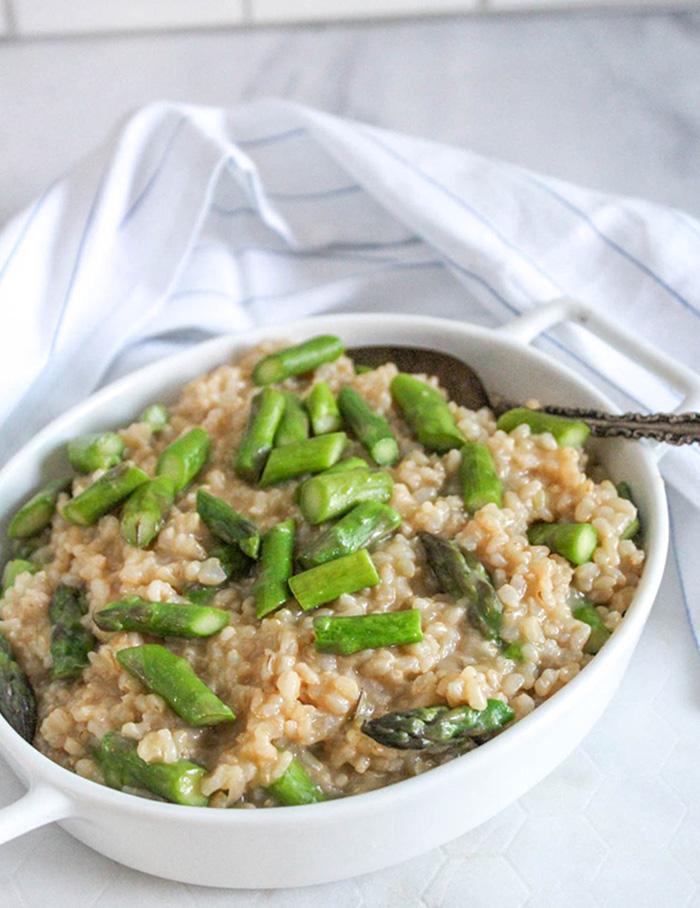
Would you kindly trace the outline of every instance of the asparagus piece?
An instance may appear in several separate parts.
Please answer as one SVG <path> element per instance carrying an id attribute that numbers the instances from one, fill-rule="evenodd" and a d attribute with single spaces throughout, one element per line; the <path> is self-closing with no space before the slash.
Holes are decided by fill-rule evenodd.
<path id="1" fill-rule="evenodd" d="M 173 480 L 166 474 L 142 484 L 128 498 L 123 509 L 121 524 L 122 535 L 129 544 L 135 547 L 146 548 L 162 529 L 168 512 L 174 501 L 175 491 Z"/>
<path id="2" fill-rule="evenodd" d="M 523 654 L 521 645 L 517 642 L 512 642 L 505 647 L 503 654 L 505 657 L 514 661 L 523 661 Z"/>
<path id="3" fill-rule="evenodd" d="M 252 589 L 252 593 L 256 607 L 257 617 L 261 619 L 282 606 L 290 597 L 288 582 L 292 574 L 295 530 L 295 520 L 287 520 L 272 527 L 263 537 L 259 576 Z"/>
<path id="4" fill-rule="evenodd" d="M 387 505 L 378 502 L 364 501 L 357 505 L 343 517 L 313 540 L 299 556 L 299 563 L 307 569 L 343 556 L 369 546 L 386 538 L 401 524 L 401 517 L 396 511 Z"/>
<path id="5" fill-rule="evenodd" d="M 2 596 L 13 586 L 18 576 L 23 573 L 28 573 L 33 574 L 38 572 L 41 568 L 39 564 L 28 560 L 17 558 L 6 563 L 3 573 Z"/>
<path id="6" fill-rule="evenodd" d="M 147 424 L 151 430 L 153 434 L 158 434 L 165 426 L 169 420 L 169 416 L 166 407 L 157 403 L 148 406 L 140 415 L 139 420 Z"/>
<path id="7" fill-rule="evenodd" d="M 139 486 L 148 481 L 148 476 L 141 470 L 132 464 L 126 462 L 115 465 L 78 495 L 67 502 L 62 511 L 62 515 L 71 522 L 83 526 L 89 526 L 94 524 L 105 514 L 124 500 Z"/>
<path id="8" fill-rule="evenodd" d="M 494 503 L 500 508 L 502 504 L 502 484 L 497 474 L 491 451 L 486 444 L 475 442 L 468 442 L 461 448 L 461 460 L 459 476 L 465 508 L 469 514 L 473 514 L 487 504 Z"/>
<path id="9" fill-rule="evenodd" d="M 67 450 L 68 459 L 71 464 L 78 472 L 87 474 L 99 469 L 109 469 L 122 461 L 126 447 L 125 442 L 115 432 L 104 432 L 79 436 L 68 443 Z"/>
<path id="10" fill-rule="evenodd" d="M 391 465 L 395 463 L 399 454 L 398 445 L 385 418 L 374 412 L 368 403 L 355 391 L 349 387 L 343 387 L 339 393 L 338 402 L 343 418 L 350 427 L 352 431 L 376 463 L 380 465 Z"/>
<path id="11" fill-rule="evenodd" d="M 354 367 L 355 374 L 359 375 L 368 373 L 374 371 L 373 367 L 367 365 L 359 364 L 355 364 Z"/>
<path id="12" fill-rule="evenodd" d="M 209 437 L 201 427 L 194 427 L 164 449 L 158 458 L 156 466 L 156 476 L 168 475 L 173 481 L 176 493 L 180 492 L 190 483 L 205 464 L 209 457 L 211 445 Z"/>
<path id="13" fill-rule="evenodd" d="M 304 406 L 297 396 L 291 392 L 284 392 L 285 401 L 283 413 L 274 438 L 274 447 L 280 447 L 307 439 L 309 435 L 309 417 Z"/>
<path id="14" fill-rule="evenodd" d="M 237 512 L 221 499 L 200 488 L 197 493 L 196 500 L 196 505 L 198 513 L 213 535 L 232 545 L 238 545 L 244 554 L 252 558 L 257 558 L 260 544 L 260 534 L 254 524 L 247 518 Z"/>
<path id="15" fill-rule="evenodd" d="M 198 606 L 207 606 L 215 596 L 219 590 L 216 586 L 208 586 L 196 583 L 189 583 L 184 585 L 182 595 L 190 604 Z"/>
<path id="16" fill-rule="evenodd" d="M 260 481 L 262 488 L 297 477 L 306 473 L 317 473 L 327 469 L 339 459 L 347 442 L 347 437 L 343 431 L 324 435 L 274 449 L 270 453 Z"/>
<path id="17" fill-rule="evenodd" d="M 95 755 L 107 785 L 120 790 L 126 788 L 142 788 L 169 801 L 186 806 L 208 806 L 209 800 L 201 791 L 201 781 L 206 772 L 204 768 L 187 760 L 179 760 L 173 763 L 155 762 L 148 763 L 139 757 L 136 743 L 122 735 L 111 731 L 103 737 L 100 749 Z"/>
<path id="18" fill-rule="evenodd" d="M 531 545 L 542 545 L 577 565 L 590 562 L 598 544 L 598 534 L 594 527 L 586 523 L 535 523 L 528 528 L 527 537 Z"/>
<path id="19" fill-rule="evenodd" d="M 254 483 L 259 479 L 268 456 L 272 448 L 276 433 L 282 417 L 285 406 L 285 398 L 282 392 L 272 388 L 266 388 L 253 398 L 247 428 L 244 434 L 234 460 L 234 470 L 243 479 Z"/>
<path id="20" fill-rule="evenodd" d="M 317 337 L 265 357 L 258 362 L 253 371 L 253 381 L 258 385 L 265 385 L 282 381 L 288 377 L 309 372 L 313 370 L 323 363 L 334 361 L 343 353 L 344 347 L 340 340 L 333 336 L 327 335 Z"/>
<path id="21" fill-rule="evenodd" d="M 369 465 L 362 457 L 349 457 L 340 460 L 322 473 L 324 475 L 358 469 L 369 470 Z"/>
<path id="22" fill-rule="evenodd" d="M 400 373 L 391 382 L 392 397 L 421 443 L 430 450 L 441 453 L 463 445 L 466 440 L 456 424 L 447 402 L 436 388 L 431 387 L 423 381 L 411 375 Z"/>
<path id="23" fill-rule="evenodd" d="M 379 471 L 370 471 L 365 468 L 331 473 L 327 472 L 306 480 L 299 488 L 299 505 L 306 520 L 313 525 L 342 515 L 362 501 L 374 501 L 385 503 L 392 497 L 393 481 L 389 472 Z"/>
<path id="24" fill-rule="evenodd" d="M 88 655 L 93 649 L 96 641 L 92 633 L 84 627 L 81 620 L 88 610 L 86 591 L 84 587 L 72 587 L 61 583 L 51 597 L 48 608 L 49 617 L 53 625 L 51 633 L 50 650 L 52 661 L 51 679 L 72 679 L 79 676 L 88 663 Z"/>
<path id="25" fill-rule="evenodd" d="M 8 528 L 8 536 L 13 539 L 25 539 L 33 536 L 40 532 L 49 525 L 56 509 L 56 504 L 59 493 L 69 488 L 72 482 L 71 478 L 62 478 L 49 483 L 31 498 L 13 517 Z"/>
<path id="26" fill-rule="evenodd" d="M 342 421 L 338 404 L 327 382 L 318 382 L 313 385 L 304 402 L 310 417 L 311 424 L 314 435 L 320 435 L 339 431 L 342 427 Z"/>
<path id="27" fill-rule="evenodd" d="M 559 446 L 583 446 L 591 430 L 585 423 L 527 408 L 519 407 L 505 412 L 498 418 L 497 425 L 498 429 L 508 433 L 519 425 L 526 424 L 530 426 L 533 434 L 551 433 Z"/>
<path id="28" fill-rule="evenodd" d="M 0 632 L 0 713 L 8 723 L 22 738 L 31 743 L 35 735 L 37 723 L 37 700 L 31 684 L 26 674 L 15 660 L 9 641 Z"/>
<path id="29" fill-rule="evenodd" d="M 419 532 L 419 537 L 424 547 L 428 563 L 442 592 L 467 600 L 469 618 L 487 640 L 501 645 L 500 632 L 503 607 L 483 565 L 472 555 L 466 556 L 457 545 L 431 533 Z"/>
<path id="30" fill-rule="evenodd" d="M 93 619 L 98 628 L 105 631 L 134 631 L 161 637 L 171 636 L 182 637 L 208 637 L 217 633 L 231 622 L 228 612 L 211 607 L 189 604 L 155 602 L 141 600 L 132 596 L 128 600 L 111 603 L 105 608 L 94 614 Z"/>
<path id="31" fill-rule="evenodd" d="M 326 800 L 323 792 L 312 782 L 301 763 L 294 757 L 283 775 L 265 789 L 275 797 L 281 806 L 295 806 L 320 802 Z"/>
<path id="32" fill-rule="evenodd" d="M 406 645 L 422 641 L 421 618 L 418 608 L 404 611 L 345 617 L 325 616 L 318 616 L 313 619 L 316 647 L 319 651 L 345 655 L 349 655 L 362 650 L 387 646 Z"/>
<path id="33" fill-rule="evenodd" d="M 611 632 L 607 627 L 594 606 L 583 594 L 578 594 L 574 592 L 571 598 L 572 612 L 573 618 L 590 626 L 591 631 L 583 651 L 592 655 L 596 655 L 610 636 Z"/>
<path id="34" fill-rule="evenodd" d="M 217 542 L 209 548 L 208 556 L 217 558 L 228 580 L 235 581 L 239 580 L 247 576 L 250 572 L 254 563 L 254 559 L 245 554 L 238 545 L 233 545 L 222 542 Z"/>
<path id="35" fill-rule="evenodd" d="M 353 593 L 366 587 L 374 586 L 381 581 L 370 556 L 365 549 L 361 550 L 310 569 L 290 578 L 289 586 L 300 607 L 306 611 L 332 601 L 341 595 Z"/>
<path id="36" fill-rule="evenodd" d="M 480 743 L 483 738 L 492 735 L 515 718 L 514 710 L 500 700 L 488 699 L 486 709 L 479 711 L 464 705 L 450 710 L 446 705 L 389 713 L 363 722 L 362 731 L 382 745 L 399 749 L 410 749 L 439 751 L 457 746 L 470 739 Z"/>
<path id="37" fill-rule="evenodd" d="M 119 650 L 116 657 L 121 666 L 138 679 L 150 690 L 160 695 L 173 710 L 190 725 L 197 727 L 210 726 L 221 723 L 234 721 L 235 715 L 196 674 L 188 662 L 159 644 L 147 644 Z"/>
<path id="38" fill-rule="evenodd" d="M 641 529 L 641 525 L 637 514 L 623 532 L 620 538 L 622 540 L 632 539 L 640 533 Z M 629 501 L 636 505 L 630 485 L 626 481 L 622 481 L 616 484 L 616 489 L 619 497 Z"/>

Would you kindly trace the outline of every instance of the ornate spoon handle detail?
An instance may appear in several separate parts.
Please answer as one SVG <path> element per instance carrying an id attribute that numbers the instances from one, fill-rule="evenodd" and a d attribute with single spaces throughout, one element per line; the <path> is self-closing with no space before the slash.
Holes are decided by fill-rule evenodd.
<path id="1" fill-rule="evenodd" d="M 612 414 L 592 409 L 545 406 L 540 408 L 545 412 L 583 421 L 589 425 L 592 435 L 611 437 L 619 436 L 632 439 L 649 438 L 657 441 L 675 445 L 682 445 L 700 441 L 700 413 L 664 414 L 642 414 L 634 413 Z"/>

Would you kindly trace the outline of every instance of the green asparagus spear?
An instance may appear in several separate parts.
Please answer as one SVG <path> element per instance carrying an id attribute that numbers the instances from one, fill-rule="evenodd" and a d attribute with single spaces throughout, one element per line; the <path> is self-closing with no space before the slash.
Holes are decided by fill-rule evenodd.
<path id="1" fill-rule="evenodd" d="M 399 454 L 398 445 L 385 418 L 374 412 L 367 402 L 355 391 L 349 387 L 343 387 L 339 394 L 338 403 L 344 420 L 375 462 L 380 465 L 391 465 L 395 463 Z"/>
<path id="2" fill-rule="evenodd" d="M 173 481 L 169 476 L 163 475 L 140 485 L 128 498 L 123 509 L 121 524 L 121 533 L 129 544 L 135 547 L 146 548 L 155 538 L 163 527 L 168 512 L 174 501 L 175 489 Z"/>
<path id="3" fill-rule="evenodd" d="M 570 600 L 573 617 L 577 620 L 589 625 L 591 629 L 590 634 L 584 648 L 584 652 L 593 655 L 597 654 L 607 640 L 611 636 L 611 632 L 607 627 L 593 604 L 585 595 L 573 591 Z"/>
<path id="4" fill-rule="evenodd" d="M 84 587 L 72 587 L 61 583 L 52 595 L 48 608 L 49 617 L 53 625 L 51 633 L 50 650 L 52 661 L 51 679 L 72 679 L 79 676 L 88 663 L 88 655 L 93 649 L 96 641 L 92 633 L 84 627 L 81 620 L 88 610 L 86 591 Z"/>
<path id="5" fill-rule="evenodd" d="M 527 532 L 528 540 L 531 545 L 541 545 L 546 546 L 552 551 L 567 559 L 572 563 L 578 565 L 591 561 L 598 544 L 598 534 L 594 527 L 586 523 L 535 523 L 530 526 Z"/>
<path id="6" fill-rule="evenodd" d="M 419 609 L 412 609 L 403 611 L 346 617 L 318 616 L 313 619 L 316 647 L 319 651 L 345 655 L 349 655 L 362 650 L 387 646 L 406 645 L 422 641 L 421 618 Z"/>
<path id="7" fill-rule="evenodd" d="M 125 442 L 115 432 L 104 432 L 79 436 L 68 443 L 67 450 L 68 459 L 71 464 L 78 472 L 87 474 L 99 469 L 109 469 L 122 461 L 126 447 Z"/>
<path id="8" fill-rule="evenodd" d="M 263 537 L 259 576 L 253 587 L 252 592 L 256 607 L 257 617 L 261 619 L 282 606 L 290 597 L 288 582 L 292 574 L 295 530 L 295 520 L 287 520 L 272 527 Z"/>
<path id="9" fill-rule="evenodd" d="M 261 487 L 267 487 L 309 473 L 317 473 L 327 469 L 339 459 L 347 442 L 347 437 L 343 431 L 324 435 L 274 449 L 270 453 L 260 481 Z"/>
<path id="10" fill-rule="evenodd" d="M 119 650 L 116 657 L 121 666 L 137 678 L 150 690 L 160 695 L 173 710 L 189 724 L 195 727 L 210 726 L 224 722 L 232 722 L 235 718 L 233 713 L 196 674 L 187 661 L 159 644 L 147 644 Z"/>
<path id="11" fill-rule="evenodd" d="M 354 364 L 354 370 L 356 375 L 366 374 L 375 370 L 371 366 L 360 364 Z"/>
<path id="12" fill-rule="evenodd" d="M 187 760 L 179 760 L 173 763 L 155 762 L 146 762 L 138 756 L 137 743 L 113 731 L 103 737 L 100 749 L 95 755 L 107 785 L 120 790 L 126 788 L 141 788 L 176 804 L 200 807 L 208 806 L 209 800 L 201 791 L 201 781 L 207 770 Z"/>
<path id="13" fill-rule="evenodd" d="M 337 522 L 329 527 L 307 546 L 299 556 L 299 563 L 306 568 L 311 568 L 369 546 L 386 538 L 401 524 L 401 517 L 397 512 L 387 505 L 378 502 L 364 501 L 357 505 Z"/>
<path id="14" fill-rule="evenodd" d="M 182 595 L 190 604 L 198 606 L 207 606 L 219 591 L 218 586 L 209 586 L 193 582 L 183 585 Z"/>
<path id="15" fill-rule="evenodd" d="M 299 398 L 291 392 L 284 392 L 285 401 L 283 413 L 274 438 L 274 447 L 279 447 L 306 440 L 309 435 L 309 418 L 307 412 Z"/>
<path id="16" fill-rule="evenodd" d="M 466 440 L 457 425 L 446 401 L 437 389 L 411 375 L 400 373 L 391 382 L 392 397 L 419 440 L 427 449 L 441 453 L 463 445 Z"/>
<path id="17" fill-rule="evenodd" d="M 147 424 L 151 430 L 153 434 L 158 434 L 165 426 L 169 420 L 169 416 L 166 407 L 157 403 L 148 406 L 140 415 L 139 420 Z"/>
<path id="18" fill-rule="evenodd" d="M 625 540 L 632 539 L 640 533 L 641 527 L 638 514 L 631 521 L 621 535 L 620 539 Z M 616 489 L 619 497 L 629 501 L 636 505 L 630 485 L 626 481 L 622 481 L 616 484 Z"/>
<path id="19" fill-rule="evenodd" d="M 0 633 L 0 713 L 14 730 L 23 738 L 31 743 L 35 735 L 37 723 L 37 700 L 31 684 L 26 674 L 15 660 L 9 641 Z"/>
<path id="20" fill-rule="evenodd" d="M 196 505 L 198 513 L 213 535 L 232 545 L 238 545 L 245 554 L 252 558 L 257 558 L 260 544 L 260 533 L 250 520 L 237 512 L 221 499 L 200 488 L 197 493 L 196 500 Z"/>
<path id="21" fill-rule="evenodd" d="M 516 640 L 506 646 L 503 651 L 503 656 L 514 661 L 523 661 L 523 654 L 521 645 Z"/>
<path id="22" fill-rule="evenodd" d="M 23 573 L 28 573 L 33 574 L 38 572 L 41 568 L 38 563 L 27 560 L 18 558 L 7 562 L 3 570 L 2 597 L 13 586 L 18 576 Z"/>
<path id="23" fill-rule="evenodd" d="M 460 481 L 465 508 L 468 513 L 473 514 L 487 504 L 494 503 L 500 508 L 502 504 L 502 484 L 497 474 L 491 451 L 486 444 L 475 442 L 467 442 L 461 449 Z"/>
<path id="24" fill-rule="evenodd" d="M 340 460 L 323 472 L 324 475 L 352 470 L 360 469 L 369 470 L 369 465 L 362 457 L 349 457 Z"/>
<path id="25" fill-rule="evenodd" d="M 341 595 L 353 593 L 366 587 L 374 586 L 380 582 L 378 573 L 366 549 L 361 550 L 318 566 L 294 576 L 289 581 L 289 586 L 300 607 L 306 611 L 332 601 Z"/>
<path id="26" fill-rule="evenodd" d="M 561 417 L 522 407 L 518 407 L 505 412 L 498 418 L 497 425 L 498 429 L 508 433 L 521 424 L 526 424 L 530 426 L 533 434 L 551 433 L 559 446 L 583 446 L 591 430 L 585 423 Z"/>
<path id="27" fill-rule="evenodd" d="M 299 505 L 306 520 L 314 525 L 344 514 L 362 501 L 375 501 L 385 503 L 392 497 L 393 481 L 389 472 L 355 469 L 331 473 L 327 472 L 306 480 L 299 488 Z"/>
<path id="28" fill-rule="evenodd" d="M 424 547 L 428 563 L 437 581 L 441 591 L 458 598 L 467 598 L 469 618 L 487 640 L 501 644 L 500 633 L 503 606 L 482 564 L 473 556 L 464 554 L 457 545 L 431 533 L 419 532 L 419 537 Z"/>
<path id="29" fill-rule="evenodd" d="M 268 787 L 267 791 L 275 797 L 281 806 L 295 806 L 320 802 L 325 800 L 325 796 L 319 788 L 312 782 L 301 763 L 294 757 L 283 775 Z"/>
<path id="30" fill-rule="evenodd" d="M 361 730 L 382 745 L 399 749 L 408 749 L 440 751 L 457 746 L 471 739 L 477 743 L 496 732 L 515 718 L 514 710 L 500 700 L 488 699 L 486 709 L 479 711 L 463 705 L 450 710 L 446 705 L 390 713 L 365 721 Z"/>
<path id="31" fill-rule="evenodd" d="M 8 528 L 8 536 L 13 539 L 26 539 L 35 535 L 49 525 L 56 509 L 56 504 L 59 493 L 69 488 L 72 482 L 71 478 L 62 478 L 49 483 L 31 498 L 13 517 Z"/>
<path id="32" fill-rule="evenodd" d="M 283 350 L 265 357 L 256 364 L 253 373 L 253 381 L 258 385 L 264 385 L 279 382 L 289 377 L 309 372 L 313 370 L 323 363 L 334 361 L 343 353 L 344 347 L 338 338 L 331 336 L 318 336 L 300 344 Z"/>
<path id="33" fill-rule="evenodd" d="M 63 516 L 72 523 L 84 526 L 93 525 L 105 514 L 122 502 L 139 486 L 148 481 L 148 475 L 132 464 L 125 462 L 115 466 L 110 469 L 78 495 L 67 502 L 62 511 Z"/>
<path id="34" fill-rule="evenodd" d="M 247 427 L 242 439 L 234 460 L 234 471 L 242 478 L 251 482 L 257 481 L 260 477 L 273 444 L 285 407 L 285 397 L 282 392 L 272 388 L 265 388 L 253 398 Z"/>
<path id="35" fill-rule="evenodd" d="M 161 637 L 173 636 L 178 637 L 208 637 L 217 633 L 231 622 L 227 611 L 210 607 L 190 604 L 154 602 L 141 600 L 135 597 L 128 600 L 111 603 L 105 608 L 94 614 L 93 620 L 99 629 L 106 631 L 134 631 Z"/>
<path id="36" fill-rule="evenodd" d="M 209 437 L 201 427 L 194 427 L 168 446 L 159 456 L 156 465 L 156 476 L 168 475 L 173 481 L 176 493 L 180 492 L 190 483 L 205 464 L 209 457 L 211 445 Z"/>
<path id="37" fill-rule="evenodd" d="M 326 382 L 318 382 L 313 385 L 304 402 L 310 417 L 311 425 L 314 435 L 320 435 L 333 432 L 337 432 L 343 427 L 339 408 L 334 395 L 329 386 Z"/>
<path id="38" fill-rule="evenodd" d="M 237 581 L 249 575 L 255 560 L 244 553 L 238 545 L 233 545 L 223 542 L 216 542 L 210 548 L 208 552 L 209 557 L 214 557 L 218 559 L 221 566 L 226 575 L 227 580 L 232 581 Z"/>

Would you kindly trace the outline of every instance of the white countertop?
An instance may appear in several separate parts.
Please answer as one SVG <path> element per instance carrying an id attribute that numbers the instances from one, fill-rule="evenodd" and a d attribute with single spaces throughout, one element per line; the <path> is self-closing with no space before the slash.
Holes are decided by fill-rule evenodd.
<path id="1" fill-rule="evenodd" d="M 150 100 L 167 99 L 224 106 L 274 94 L 383 126 L 459 145 L 605 191 L 641 196 L 700 215 L 700 14 L 567 13 L 249 30 L 50 40 L 0 43 L 0 225 L 108 134 L 127 111 Z M 591 908 L 595 906 L 696 908 L 700 907 L 700 773 L 698 769 L 700 663 L 678 595 L 674 602 L 658 601 L 631 668 L 613 704 L 586 740 L 557 771 L 514 805 L 477 830 L 409 864 L 350 881 L 304 890 L 234 893 L 169 883 L 128 870 L 88 850 L 55 826 L 36 831 L 0 848 L 0 904 L 5 908 L 35 908 L 79 904 L 81 908 L 258 906 L 428 908 Z M 22 787 L 0 763 L 0 805 L 12 802 Z M 670 585 L 677 583 L 671 555 Z"/>

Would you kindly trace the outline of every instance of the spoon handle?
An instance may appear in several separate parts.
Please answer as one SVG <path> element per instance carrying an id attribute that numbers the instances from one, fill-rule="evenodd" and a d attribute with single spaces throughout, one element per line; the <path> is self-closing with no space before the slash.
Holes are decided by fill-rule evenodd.
<path id="1" fill-rule="evenodd" d="M 700 441 L 700 413 L 664 414 L 643 414 L 635 413 L 613 414 L 593 409 L 573 408 L 550 406 L 543 406 L 542 410 L 547 413 L 584 421 L 589 425 L 592 435 L 599 436 L 614 437 L 618 436 L 633 439 L 649 438 L 657 441 L 675 445 L 682 445 Z"/>

